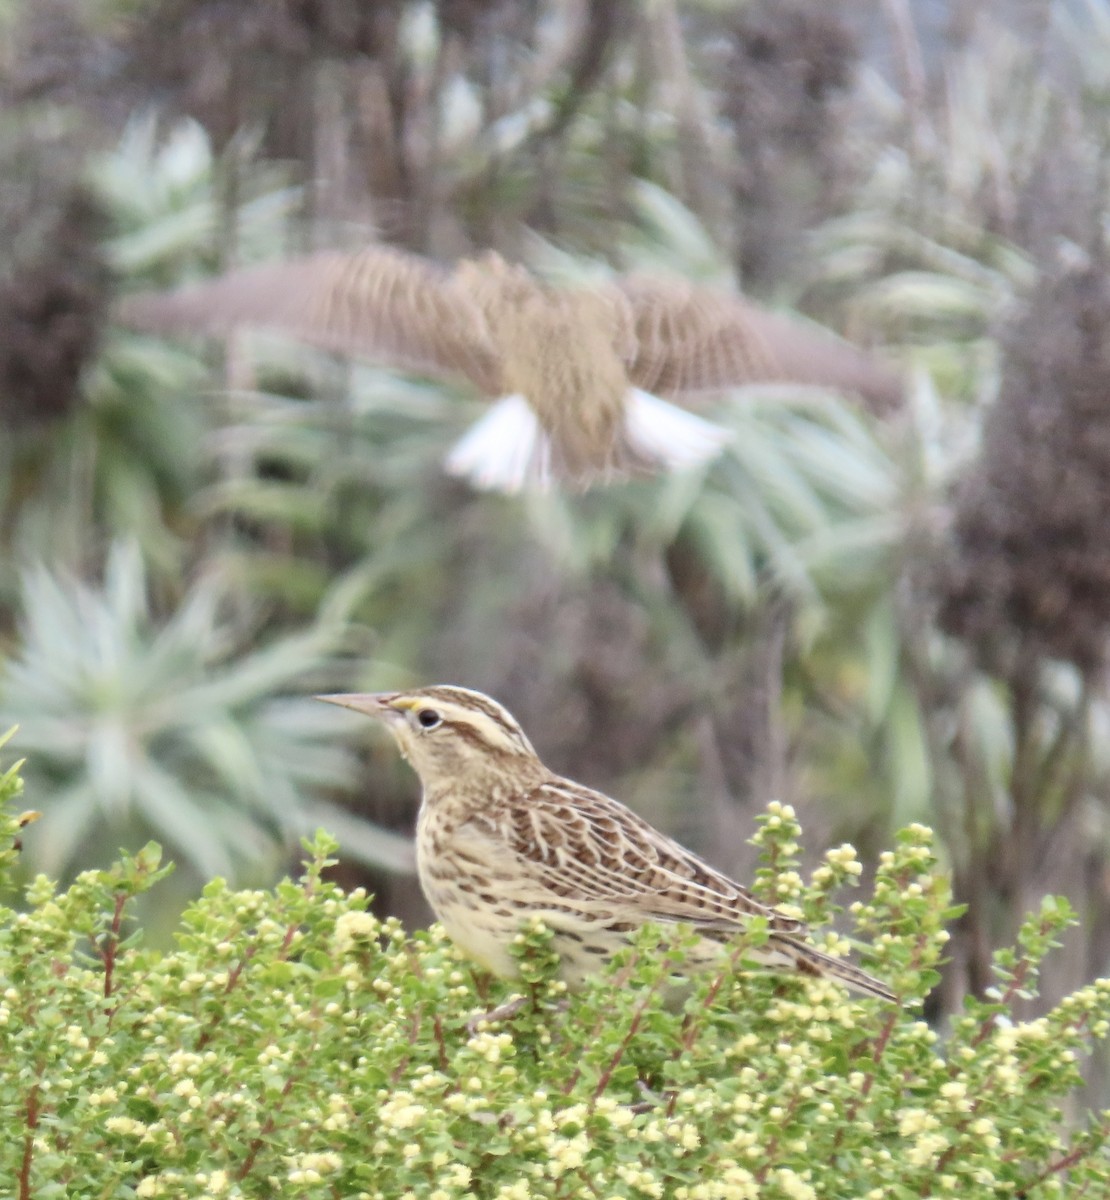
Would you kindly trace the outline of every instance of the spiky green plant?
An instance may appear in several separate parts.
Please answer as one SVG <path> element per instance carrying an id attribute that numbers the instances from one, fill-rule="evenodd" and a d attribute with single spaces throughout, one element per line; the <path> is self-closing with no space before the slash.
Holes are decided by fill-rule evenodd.
<path id="1" fill-rule="evenodd" d="M 323 623 L 299 633 L 274 636 L 255 620 L 234 610 L 211 577 L 201 577 L 164 617 L 153 601 L 136 544 L 121 543 L 108 556 L 102 588 L 38 567 L 25 572 L 19 641 L 0 673 L 0 724 L 19 724 L 16 744 L 27 759 L 28 792 L 45 816 L 27 848 L 28 863 L 57 877 L 157 835 L 173 852 L 196 884 L 216 874 L 247 880 L 267 877 L 303 833 L 326 819 L 342 836 L 346 855 L 377 866 L 408 867 L 407 842 L 348 813 L 327 798 L 351 792 L 358 763 L 339 741 L 339 723 L 307 694 L 333 685 L 344 674 L 335 657 L 346 636 L 342 625 Z"/>

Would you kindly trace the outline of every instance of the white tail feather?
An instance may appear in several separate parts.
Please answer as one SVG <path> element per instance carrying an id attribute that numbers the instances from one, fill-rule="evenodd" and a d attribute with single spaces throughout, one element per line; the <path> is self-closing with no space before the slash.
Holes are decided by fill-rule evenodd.
<path id="1" fill-rule="evenodd" d="M 499 401 L 463 435 L 445 458 L 445 468 L 451 474 L 465 478 L 478 489 L 518 493 L 528 486 L 546 489 L 551 484 L 550 446 L 535 414 L 522 395 L 512 394 Z"/>
<path id="2" fill-rule="evenodd" d="M 633 451 L 649 461 L 656 463 L 664 470 L 674 470 L 698 466 L 712 460 L 732 438 L 731 432 L 721 426 L 703 419 L 640 389 L 634 388 L 629 392 L 626 419 L 626 437 Z"/>
<path id="3" fill-rule="evenodd" d="M 448 473 L 465 478 L 478 489 L 517 493 L 527 488 L 546 490 L 555 482 L 551 441 L 524 396 L 515 393 L 498 401 L 453 447 L 444 461 Z M 687 412 L 638 388 L 628 392 L 623 437 L 612 447 L 610 461 L 592 475 L 574 480 L 580 484 L 624 477 L 631 468 L 669 471 L 697 466 L 710 461 L 733 436 L 727 429 Z"/>

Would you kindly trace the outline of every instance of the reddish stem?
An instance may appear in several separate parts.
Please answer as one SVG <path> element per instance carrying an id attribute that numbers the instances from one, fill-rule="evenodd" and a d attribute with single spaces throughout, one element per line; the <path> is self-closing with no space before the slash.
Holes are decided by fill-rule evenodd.
<path id="1" fill-rule="evenodd" d="M 246 967 L 257 952 L 257 944 L 247 947 L 237 964 L 229 971 L 228 978 L 225 988 L 225 994 L 231 992 L 237 984 Z"/>
<path id="2" fill-rule="evenodd" d="M 771 1135 L 763 1149 L 763 1163 L 754 1173 L 759 1184 L 763 1184 L 772 1166 L 773 1159 L 779 1144 L 779 1139 L 777 1135 Z M 785 1127 L 794 1114 L 800 1101 L 799 1097 L 795 1096 L 778 1124 Z"/>
<path id="3" fill-rule="evenodd" d="M 276 1126 L 276 1110 L 266 1120 L 258 1136 L 251 1141 L 244 1160 L 237 1173 L 237 1179 L 241 1180 L 245 1178 L 253 1168 L 257 1156 L 266 1139 L 273 1131 Z M 287 1097 L 293 1086 L 293 1080 L 291 1076 L 285 1081 L 279 1098 L 283 1100 Z"/>
<path id="4" fill-rule="evenodd" d="M 102 940 L 100 948 L 100 953 L 104 967 L 104 985 L 103 994 L 106 999 L 113 995 L 113 979 L 123 917 L 127 898 L 123 893 L 116 894 L 112 922 L 108 932 Z M 109 1021 L 114 1013 L 114 1009 L 109 1015 Z"/>
<path id="5" fill-rule="evenodd" d="M 610 1015 L 607 1009 L 595 1024 L 590 1036 L 583 1044 L 588 1045 L 594 1044 L 607 1023 Z M 563 1089 L 563 1094 L 568 1095 L 572 1092 L 582 1074 L 582 1066 L 577 1066 Z M 634 959 L 628 969 L 614 980 L 614 986 L 619 988 L 623 981 L 630 974 L 635 963 Z"/>
<path id="6" fill-rule="evenodd" d="M 898 1019 L 899 1014 L 896 1010 L 887 1019 L 876 1042 L 873 1057 L 873 1061 L 876 1068 L 881 1060 Z M 877 1070 L 867 1075 L 861 1090 L 861 1099 L 866 1099 L 870 1092 L 877 1074 Z"/>
<path id="7" fill-rule="evenodd" d="M 1011 981 L 1001 999 L 1000 1003 L 1005 1006 L 1009 1005 L 1023 986 L 1030 969 L 1029 959 L 1023 959 L 1016 968 Z M 990 1036 L 996 1026 L 998 1014 L 991 1014 L 986 1018 L 977 1034 L 970 1044 L 973 1047 L 977 1047 Z"/>
<path id="8" fill-rule="evenodd" d="M 34 1136 L 38 1125 L 40 1112 L 39 1103 L 39 1085 L 35 1084 L 28 1095 L 26 1107 L 26 1122 L 27 1130 L 19 1174 L 19 1200 L 31 1200 L 31 1170 L 33 1158 Z"/>
<path id="9" fill-rule="evenodd" d="M 1015 1194 L 1020 1199 L 1028 1195 L 1030 1190 L 1051 1176 L 1060 1172 L 1069 1170 L 1094 1151 L 1095 1147 L 1088 1143 L 1077 1147 L 1055 1162 L 1050 1164 L 1021 1191 Z M 1108 1124 L 1104 1122 L 1103 1131 L 1105 1132 Z"/>
<path id="10" fill-rule="evenodd" d="M 610 1061 L 600 1076 L 592 1097 L 592 1102 L 596 1102 L 603 1093 L 632 1040 L 639 1028 L 650 992 L 633 1015 L 625 1035 Z"/>
<path id="11" fill-rule="evenodd" d="M 440 1013 L 436 1012 L 433 1017 L 433 1030 L 438 1050 L 441 1070 L 447 1073 L 449 1066 L 449 1058 L 447 1052 L 443 1027 Z"/>
<path id="12" fill-rule="evenodd" d="M 287 928 L 280 948 L 277 957 L 279 961 L 283 961 L 286 957 L 299 927 L 299 923 L 293 922 Z M 306 892 L 307 895 L 311 895 L 311 892 Z"/>

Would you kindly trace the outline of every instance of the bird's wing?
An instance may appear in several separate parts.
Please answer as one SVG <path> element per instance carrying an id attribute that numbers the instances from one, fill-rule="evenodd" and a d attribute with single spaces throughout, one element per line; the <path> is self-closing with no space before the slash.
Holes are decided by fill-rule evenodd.
<path id="1" fill-rule="evenodd" d="M 236 270 L 206 282 L 168 292 L 148 292 L 127 297 L 119 306 L 119 318 L 128 326 L 150 332 L 196 331 L 220 336 L 238 325 L 276 329 L 323 349 L 372 356 L 403 367 L 440 374 L 463 375 L 489 396 L 499 394 L 501 365 L 481 309 L 455 283 L 449 272 L 417 256 L 384 246 L 372 246 L 354 253 L 325 252 Z"/>
<path id="2" fill-rule="evenodd" d="M 773 968 L 786 968 L 817 976 L 832 976 L 859 993 L 895 1002 L 895 992 L 866 972 L 807 943 L 804 923 L 756 900 L 750 893 L 611 798 L 556 777 L 517 797 L 472 815 L 455 837 L 497 882 L 493 886 L 530 901 L 533 910 L 549 913 L 555 928 L 565 923 L 580 931 L 583 917 L 603 917 L 610 930 L 636 928 L 646 922 L 687 923 L 711 940 L 724 941 L 744 928 L 746 917 L 757 916 L 767 919 L 769 940 L 752 956 Z"/>
<path id="3" fill-rule="evenodd" d="M 627 369 L 632 383 L 654 394 L 674 396 L 758 382 L 795 382 L 857 391 L 878 407 L 892 406 L 901 397 L 902 385 L 898 374 L 878 358 L 814 326 L 770 312 L 741 297 L 675 280 L 632 274 L 608 285 L 608 290 L 625 301 L 631 324 Z"/>
<path id="4" fill-rule="evenodd" d="M 508 840 L 508 848 L 544 886 L 576 907 L 597 905 L 629 905 L 641 921 L 688 922 L 703 929 L 731 932 L 742 926 L 745 915 L 766 917 L 773 932 L 803 933 L 803 923 L 757 901 L 747 889 L 724 876 L 616 801 L 580 786 L 561 780 L 543 783 L 495 815 L 478 819 L 497 820 L 499 838 Z"/>

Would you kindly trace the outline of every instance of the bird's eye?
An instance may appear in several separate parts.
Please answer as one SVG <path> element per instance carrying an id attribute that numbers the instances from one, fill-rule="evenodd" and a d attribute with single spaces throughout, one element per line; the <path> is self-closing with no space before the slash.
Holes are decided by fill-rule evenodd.
<path id="1" fill-rule="evenodd" d="M 426 729 L 431 729 L 440 724 L 442 719 L 440 715 L 436 710 L 429 708 L 423 708 L 417 714 L 417 719 L 420 725 Z"/>

